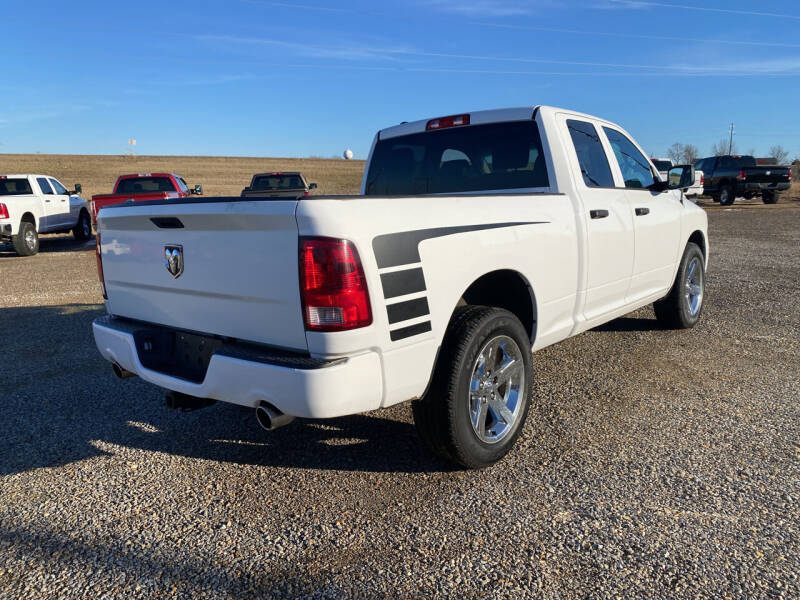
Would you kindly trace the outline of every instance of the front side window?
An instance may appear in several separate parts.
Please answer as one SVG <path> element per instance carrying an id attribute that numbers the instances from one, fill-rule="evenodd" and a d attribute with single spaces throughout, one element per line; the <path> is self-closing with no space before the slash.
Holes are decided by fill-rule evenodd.
<path id="1" fill-rule="evenodd" d="M 616 130 L 604 127 L 605 132 L 616 157 L 619 166 L 622 173 L 626 188 L 633 189 L 646 189 L 653 185 L 657 180 L 647 159 L 626 136 Z"/>
<path id="2" fill-rule="evenodd" d="M 52 178 L 49 180 L 57 195 L 68 195 L 68 190 L 61 184 L 56 180 Z"/>
<path id="3" fill-rule="evenodd" d="M 37 182 L 41 190 L 42 194 L 47 195 L 53 195 L 53 191 L 51 187 L 46 178 L 37 178 Z"/>
<path id="4" fill-rule="evenodd" d="M 421 194 L 505 191 L 549 187 L 548 174 L 537 124 L 533 121 L 517 121 L 450 128 L 407 135 L 381 140 L 377 143 L 370 164 L 365 191 L 366 195 L 414 195 Z"/>
<path id="5" fill-rule="evenodd" d="M 578 160 L 583 179 L 587 187 L 614 187 L 614 183 L 608 160 L 597 132 L 593 124 L 584 121 L 568 120 L 567 125 Z"/>
<path id="6" fill-rule="evenodd" d="M 177 182 L 181 192 L 186 193 L 188 193 L 189 190 L 188 186 L 183 178 L 179 177 L 176 176 L 175 178 Z"/>

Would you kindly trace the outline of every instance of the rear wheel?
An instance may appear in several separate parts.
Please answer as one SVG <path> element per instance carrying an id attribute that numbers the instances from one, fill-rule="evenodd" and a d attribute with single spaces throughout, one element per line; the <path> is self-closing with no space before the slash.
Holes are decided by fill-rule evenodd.
<path id="1" fill-rule="evenodd" d="M 91 220 L 87 211 L 81 211 L 77 225 L 73 230 L 73 235 L 76 240 L 81 241 L 87 240 L 91 237 L 92 233 Z"/>
<path id="2" fill-rule="evenodd" d="M 735 199 L 735 193 L 732 186 L 726 185 L 721 188 L 719 194 L 719 203 L 724 206 L 728 206 L 733 204 Z"/>
<path id="3" fill-rule="evenodd" d="M 654 303 L 654 308 L 657 319 L 668 328 L 679 329 L 686 329 L 694 327 L 701 315 L 703 306 L 705 285 L 704 257 L 699 247 L 695 244 L 690 242 L 687 246 L 683 255 L 674 284 L 668 295 L 662 299 Z"/>
<path id="4" fill-rule="evenodd" d="M 764 204 L 773 204 L 777 203 L 778 199 L 778 194 L 773 191 L 763 191 L 762 194 L 762 200 Z"/>
<path id="5" fill-rule="evenodd" d="M 522 430 L 530 404 L 533 373 L 529 338 L 523 325 L 512 313 L 498 308 L 467 306 L 458 309 L 447 331 L 431 386 L 425 397 L 413 403 L 414 420 L 421 438 L 428 448 L 441 457 L 467 468 L 483 468 L 495 463 L 508 453 Z"/>
<path id="6" fill-rule="evenodd" d="M 39 240 L 35 225 L 29 221 L 22 221 L 18 233 L 12 240 L 13 246 L 18 255 L 23 256 L 28 256 L 35 255 L 39 250 Z"/>

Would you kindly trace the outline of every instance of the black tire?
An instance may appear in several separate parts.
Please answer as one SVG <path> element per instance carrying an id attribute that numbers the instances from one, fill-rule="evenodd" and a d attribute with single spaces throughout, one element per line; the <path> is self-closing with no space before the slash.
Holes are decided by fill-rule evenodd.
<path id="1" fill-rule="evenodd" d="M 705 297 L 705 262 L 701 249 L 695 244 L 691 242 L 687 244 L 682 258 L 675 281 L 668 295 L 654 303 L 655 314 L 660 323 L 667 328 L 676 329 L 688 329 L 694 327 L 699 320 L 702 313 Z M 690 266 L 694 262 L 695 266 L 691 273 L 692 285 L 699 283 L 701 293 L 696 309 L 692 310 L 692 301 L 687 297 Z"/>
<path id="2" fill-rule="evenodd" d="M 473 469 L 487 467 L 502 459 L 510 450 L 521 432 L 531 403 L 533 372 L 530 340 L 524 327 L 517 317 L 505 309 L 477 306 L 465 306 L 457 310 L 446 332 L 430 388 L 423 398 L 413 403 L 414 421 L 422 441 L 435 454 L 462 467 Z M 480 354 L 487 344 L 497 338 L 503 338 L 516 344 L 506 346 L 521 359 L 522 382 L 519 386 L 515 411 L 516 416 L 500 440 L 489 442 L 480 439 L 471 421 L 470 412 L 472 400 L 470 384 Z M 498 413 L 491 407 L 483 411 L 486 424 L 493 422 L 492 429 L 506 424 L 492 415 Z M 507 385 L 494 388 L 502 397 L 507 389 Z"/>
<path id="3" fill-rule="evenodd" d="M 91 238 L 92 234 L 92 228 L 90 216 L 85 210 L 82 210 L 80 214 L 78 222 L 76 226 L 72 231 L 74 238 L 78 241 L 85 241 Z"/>
<path id="4" fill-rule="evenodd" d="M 735 199 L 735 192 L 733 187 L 729 185 L 725 185 L 720 188 L 719 197 L 719 203 L 724 206 L 728 206 L 733 204 Z"/>
<path id="5" fill-rule="evenodd" d="M 777 193 L 773 191 L 763 191 L 762 194 L 762 200 L 764 204 L 777 204 L 779 197 Z"/>
<path id="6" fill-rule="evenodd" d="M 35 225 L 29 221 L 22 221 L 17 235 L 12 238 L 13 247 L 19 256 L 31 256 L 37 254 L 39 250 L 39 240 Z"/>

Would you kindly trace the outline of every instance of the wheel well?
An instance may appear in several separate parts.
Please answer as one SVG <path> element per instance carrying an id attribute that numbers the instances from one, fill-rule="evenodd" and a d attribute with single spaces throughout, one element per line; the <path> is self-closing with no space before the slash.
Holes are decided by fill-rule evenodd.
<path id="1" fill-rule="evenodd" d="M 704 259 L 707 258 L 707 251 L 706 247 L 705 238 L 702 232 L 698 230 L 693 232 L 688 240 L 688 242 L 694 243 L 699 246 L 703 255 Z"/>
<path id="2" fill-rule="evenodd" d="M 531 287 L 527 281 L 520 273 L 510 270 L 499 270 L 484 275 L 471 284 L 461 297 L 459 304 L 491 306 L 505 309 L 517 316 L 530 336 L 531 341 L 535 340 L 537 319 L 537 313 L 535 296 Z"/>
<path id="3" fill-rule="evenodd" d="M 21 222 L 29 222 L 35 225 L 36 224 L 35 217 L 29 212 L 25 212 L 21 218 Z"/>

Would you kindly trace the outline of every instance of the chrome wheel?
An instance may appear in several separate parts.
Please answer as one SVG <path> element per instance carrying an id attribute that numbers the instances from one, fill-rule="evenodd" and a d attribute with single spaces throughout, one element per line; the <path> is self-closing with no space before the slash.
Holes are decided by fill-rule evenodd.
<path id="1" fill-rule="evenodd" d="M 692 259 L 687 268 L 685 280 L 685 296 L 689 312 L 692 316 L 696 316 L 701 309 L 704 292 L 704 276 L 702 266 L 698 257 Z"/>
<path id="2" fill-rule="evenodd" d="M 30 250 L 34 250 L 36 246 L 36 236 L 34 231 L 30 228 L 26 230 L 24 236 L 25 244 Z"/>
<path id="3" fill-rule="evenodd" d="M 497 336 L 488 341 L 480 351 L 474 365 L 470 383 L 469 396 L 470 418 L 473 430 L 481 442 L 492 444 L 499 442 L 512 432 L 523 407 L 524 401 L 525 379 L 522 353 L 516 342 L 508 336 Z"/>

